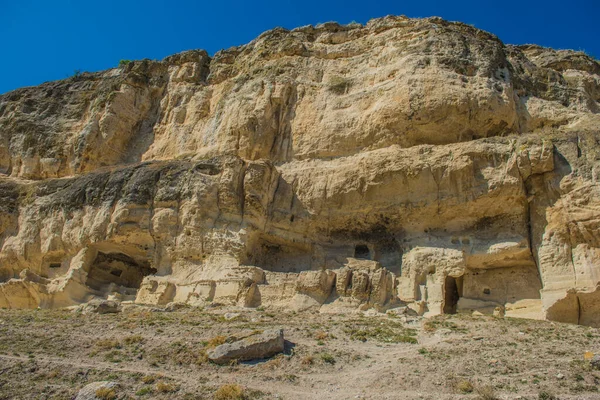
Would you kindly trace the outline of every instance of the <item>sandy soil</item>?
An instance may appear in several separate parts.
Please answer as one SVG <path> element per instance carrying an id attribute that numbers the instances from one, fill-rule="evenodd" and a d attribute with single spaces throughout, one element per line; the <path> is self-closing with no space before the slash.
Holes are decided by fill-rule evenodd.
<path id="1" fill-rule="evenodd" d="M 585 399 L 599 399 L 600 371 L 593 370 L 584 358 L 585 351 L 600 352 L 600 329 L 539 321 L 456 315 L 430 319 L 352 314 L 281 313 L 268 310 L 254 310 L 217 307 L 206 309 L 188 308 L 172 312 L 131 306 L 117 314 L 83 314 L 66 310 L 0 310 L 0 399 L 72 399 L 83 386 L 92 382 L 106 380 L 120 383 L 114 394 L 120 399 L 255 399 Z M 269 327 L 283 327 L 288 344 L 286 353 L 267 360 L 221 366 L 206 361 L 206 350 L 226 338 Z M 240 385 L 242 395 L 219 388 L 230 384 Z M 241 314 L 231 320 L 231 313 Z"/>

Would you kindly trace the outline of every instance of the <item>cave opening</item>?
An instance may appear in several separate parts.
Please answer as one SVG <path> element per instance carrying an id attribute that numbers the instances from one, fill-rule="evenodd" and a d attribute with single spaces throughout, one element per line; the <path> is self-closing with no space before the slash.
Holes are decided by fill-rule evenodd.
<path id="1" fill-rule="evenodd" d="M 135 289 L 139 288 L 144 277 L 157 272 L 156 268 L 151 268 L 148 262 L 142 262 L 122 253 L 107 253 L 99 252 L 91 266 L 87 278 L 86 285 L 93 289 L 103 291 L 110 288 L 111 284 L 126 288 Z"/>
<path id="2" fill-rule="evenodd" d="M 370 250 L 367 245 L 361 244 L 355 246 L 354 257 L 354 258 L 361 259 L 367 259 L 367 260 L 371 259 L 371 254 Z"/>
<path id="3" fill-rule="evenodd" d="M 260 233 L 253 233 L 249 237 L 245 254 L 240 263 L 248 265 L 253 265 L 270 272 L 299 272 L 311 269 L 314 264 L 312 246 L 308 243 L 304 243 L 293 239 L 289 240 Z"/>
<path id="4" fill-rule="evenodd" d="M 462 293 L 462 284 L 463 276 L 456 278 L 450 276 L 446 276 L 444 284 L 444 295 L 443 314 L 455 314 L 457 311 L 457 305 Z"/>

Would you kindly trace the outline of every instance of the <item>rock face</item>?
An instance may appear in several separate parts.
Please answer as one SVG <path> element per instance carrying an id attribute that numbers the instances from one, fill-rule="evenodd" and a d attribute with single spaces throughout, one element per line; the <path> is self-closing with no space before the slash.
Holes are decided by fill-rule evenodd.
<path id="1" fill-rule="evenodd" d="M 101 297 L 150 304 L 221 302 L 249 307 L 266 306 L 329 311 L 406 306 L 421 314 L 476 311 L 600 326 L 600 63 L 582 53 L 503 44 L 497 37 L 469 26 L 433 18 L 387 17 L 345 27 L 334 23 L 268 31 L 250 43 L 209 56 L 203 51 L 188 51 L 159 61 L 136 61 L 123 67 L 13 91 L 0 98 L 0 307 L 64 307 Z"/>
<path id="2" fill-rule="evenodd" d="M 213 362 L 219 364 L 226 364 L 235 360 L 243 361 L 267 358 L 284 351 L 284 338 L 282 329 L 275 329 L 252 335 L 237 341 L 220 345 L 208 353 L 208 358 Z"/>

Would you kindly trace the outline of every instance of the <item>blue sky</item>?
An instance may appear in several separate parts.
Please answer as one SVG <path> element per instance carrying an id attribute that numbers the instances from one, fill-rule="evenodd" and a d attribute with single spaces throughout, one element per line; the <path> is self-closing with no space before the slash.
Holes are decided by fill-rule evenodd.
<path id="1" fill-rule="evenodd" d="M 158 59 L 183 50 L 198 48 L 205 49 L 211 54 L 223 48 L 247 43 L 262 32 L 277 26 L 288 28 L 328 21 L 364 23 L 372 18 L 393 14 L 414 17 L 440 16 L 449 20 L 458 20 L 492 32 L 505 42 L 513 44 L 532 43 L 558 48 L 574 48 L 600 58 L 599 0 L 541 1 L 537 0 L 469 1 L 436 1 L 422 0 L 400 1 L 355 0 L 337 1 L 316 0 L 242 1 L 208 1 L 148 0 L 144 1 L 110 0 L 91 1 L 85 0 L 0 0 L 0 36 L 3 40 L 0 50 L 0 93 L 24 86 L 36 85 L 49 80 L 62 79 L 73 74 L 73 70 L 96 71 L 116 66 L 120 59 Z"/>

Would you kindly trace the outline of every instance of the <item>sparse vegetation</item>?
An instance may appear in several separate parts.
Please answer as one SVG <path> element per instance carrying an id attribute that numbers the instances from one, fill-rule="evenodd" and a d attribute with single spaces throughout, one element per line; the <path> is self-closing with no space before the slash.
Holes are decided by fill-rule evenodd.
<path id="1" fill-rule="evenodd" d="M 144 338 L 140 335 L 131 335 L 133 336 L 128 336 L 123 339 L 123 343 L 127 345 L 130 345 L 144 342 Z"/>
<path id="2" fill-rule="evenodd" d="M 460 380 L 455 383 L 454 388 L 457 392 L 465 394 L 468 393 L 472 393 L 474 389 L 473 385 L 469 381 L 465 380 Z"/>
<path id="3" fill-rule="evenodd" d="M 316 340 L 321 341 L 322 341 L 328 338 L 328 333 L 323 331 L 317 331 L 314 336 Z"/>
<path id="4" fill-rule="evenodd" d="M 172 393 L 177 391 L 177 387 L 174 384 L 162 381 L 158 381 L 156 385 L 156 391 L 160 393 Z"/>
<path id="5" fill-rule="evenodd" d="M 104 359 L 109 362 L 115 363 L 119 363 L 123 361 L 125 357 L 124 358 L 124 354 L 121 351 L 117 350 L 113 350 L 106 354 L 105 353 Z"/>
<path id="6" fill-rule="evenodd" d="M 234 384 L 227 384 L 219 387 L 216 391 L 214 395 L 214 400 L 245 400 L 246 398 L 244 390 L 240 385 Z"/>
<path id="7" fill-rule="evenodd" d="M 423 324 L 423 329 L 427 332 L 433 333 L 439 329 L 448 329 L 455 332 L 459 332 L 463 333 L 468 332 L 466 328 L 460 326 L 454 322 L 450 321 L 447 321 L 445 316 L 439 316 L 426 320 Z"/>
<path id="8" fill-rule="evenodd" d="M 558 398 L 552 393 L 548 391 L 544 390 L 539 392 L 538 397 L 539 400 L 558 400 Z"/>
<path id="9" fill-rule="evenodd" d="M 147 386 L 138 390 L 135 394 L 138 396 L 144 396 L 150 394 L 151 394 L 154 392 L 152 388 L 152 387 Z"/>
<path id="10" fill-rule="evenodd" d="M 117 396 L 115 390 L 111 388 L 105 387 L 104 387 L 97 389 L 95 392 L 95 396 L 100 399 L 103 400 L 113 400 L 117 398 Z"/>
<path id="11" fill-rule="evenodd" d="M 125 59 L 121 59 L 119 62 L 119 67 L 123 67 L 126 66 L 131 63 L 131 60 Z"/>
<path id="12" fill-rule="evenodd" d="M 379 325 L 371 325 L 363 321 L 357 326 L 345 330 L 352 340 L 356 340 L 364 342 L 370 339 L 386 343 L 407 343 L 414 344 L 418 343 L 416 336 L 416 331 L 413 329 L 404 328 L 400 322 L 386 320 L 386 322 L 384 322 Z"/>
<path id="13" fill-rule="evenodd" d="M 411 377 L 404 382 L 409 391 L 417 390 L 411 382 L 418 382 L 418 388 L 433 393 L 455 393 L 456 397 L 484 400 L 510 397 L 516 393 L 527 399 L 546 399 L 596 395 L 598 372 L 592 369 L 586 351 L 594 351 L 598 342 L 596 329 L 554 323 L 458 315 L 439 317 L 429 320 L 416 317 L 403 322 L 400 318 L 378 316 L 275 313 L 269 318 L 262 312 L 247 310 L 241 319 L 221 321 L 220 316 L 232 310 L 225 308 L 202 310 L 191 308 L 171 313 L 150 312 L 142 308 L 115 315 L 86 315 L 56 310 L 4 310 L 0 312 L 0 335 L 6 339 L 0 343 L 0 360 L 3 364 L 0 384 L 10 381 L 12 386 L 1 386 L 10 398 L 42 392 L 50 380 L 58 398 L 74 398 L 83 385 L 81 373 L 87 373 L 87 382 L 106 381 L 118 382 L 117 398 L 212 398 L 219 386 L 230 382 L 233 376 L 273 394 L 278 393 L 280 385 L 302 385 L 319 394 L 333 383 L 327 373 L 341 367 L 349 372 L 360 370 L 366 379 L 378 379 L 377 397 L 390 397 L 397 389 L 397 379 L 387 375 L 388 365 L 403 369 Z M 207 352 L 214 346 L 274 327 L 284 326 L 286 339 L 295 344 L 288 352 L 254 363 L 242 363 L 222 366 L 208 362 Z M 415 346 L 392 339 L 404 335 L 423 343 Z M 242 394 L 248 399 L 260 398 L 260 393 L 245 386 Z M 352 391 L 365 389 L 362 381 L 352 382 Z M 539 371 L 540 362 L 544 363 L 544 371 Z M 477 378 L 471 378 L 473 371 L 478 371 Z M 130 369 L 149 372 L 126 372 Z M 569 347 L 563 346 L 569 337 Z M 557 379 L 559 373 L 565 378 Z"/>
<path id="14" fill-rule="evenodd" d="M 153 375 L 144 375 L 142 378 L 142 382 L 145 384 L 151 384 L 155 382 L 156 381 L 156 377 Z"/>
<path id="15" fill-rule="evenodd" d="M 207 344 L 207 348 L 213 348 L 225 343 L 226 341 L 226 337 L 221 335 L 217 336 L 216 336 L 210 339 Z"/>
<path id="16" fill-rule="evenodd" d="M 484 385 L 482 386 L 478 386 L 475 391 L 477 395 L 477 399 L 480 400 L 498 400 L 498 398 L 496 394 L 496 391 L 493 386 L 489 385 Z"/>
<path id="17" fill-rule="evenodd" d="M 119 349 L 122 347 L 120 342 L 116 339 L 112 338 L 107 338 L 109 339 L 102 339 L 98 340 L 95 344 L 95 347 L 99 350 L 106 350 Z"/>
<path id="18" fill-rule="evenodd" d="M 308 356 L 303 357 L 301 361 L 301 364 L 304 365 L 312 365 L 314 362 L 314 356 L 310 355 L 306 355 Z"/>
<path id="19" fill-rule="evenodd" d="M 321 360 L 325 363 L 329 364 L 333 364 L 332 365 L 336 363 L 334 356 L 328 353 L 322 353 L 320 356 Z"/>
<path id="20" fill-rule="evenodd" d="M 203 364 L 207 361 L 207 357 L 205 349 L 201 348 L 199 343 L 189 343 L 177 340 L 168 344 L 164 344 L 153 348 L 148 354 L 148 358 L 158 365 L 168 363 L 176 365 L 199 365 Z"/>

